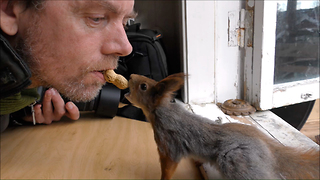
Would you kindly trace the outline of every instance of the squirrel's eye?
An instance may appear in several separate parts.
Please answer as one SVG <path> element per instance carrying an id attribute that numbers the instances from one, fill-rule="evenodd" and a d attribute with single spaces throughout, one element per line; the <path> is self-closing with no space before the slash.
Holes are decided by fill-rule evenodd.
<path id="1" fill-rule="evenodd" d="M 140 89 L 144 91 L 147 90 L 147 86 L 144 82 L 143 84 L 140 84 Z"/>

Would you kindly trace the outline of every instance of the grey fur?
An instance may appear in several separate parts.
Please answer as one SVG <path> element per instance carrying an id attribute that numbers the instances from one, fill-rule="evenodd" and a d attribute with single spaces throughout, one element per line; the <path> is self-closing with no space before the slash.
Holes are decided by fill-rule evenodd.
<path id="1" fill-rule="evenodd" d="M 168 156 L 178 163 L 182 158 L 190 155 L 202 160 L 209 160 L 212 164 L 216 165 L 219 169 L 227 178 L 238 179 L 280 179 L 281 176 L 274 174 L 275 170 L 273 169 L 275 162 L 269 159 L 274 159 L 270 151 L 265 143 L 253 137 L 249 137 L 240 132 L 228 131 L 228 124 L 221 125 L 210 123 L 210 120 L 187 111 L 177 103 L 170 103 L 170 106 L 162 106 L 156 109 L 155 112 L 156 118 L 154 128 L 154 133 L 156 142 L 165 143 L 168 148 Z M 242 126 L 247 126 L 247 125 L 236 124 Z M 248 130 L 251 128 L 248 125 Z M 160 151 L 164 152 L 163 150 L 159 149 Z"/>

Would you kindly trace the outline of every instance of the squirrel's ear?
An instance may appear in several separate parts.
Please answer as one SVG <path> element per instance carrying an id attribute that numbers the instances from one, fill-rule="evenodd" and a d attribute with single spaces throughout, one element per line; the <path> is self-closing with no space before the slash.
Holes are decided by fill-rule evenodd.
<path id="1" fill-rule="evenodd" d="M 155 87 L 156 90 L 158 95 L 162 95 L 166 93 L 171 93 L 176 91 L 179 90 L 184 83 L 184 79 L 185 77 L 184 73 L 179 73 L 171 75 L 157 83 Z"/>

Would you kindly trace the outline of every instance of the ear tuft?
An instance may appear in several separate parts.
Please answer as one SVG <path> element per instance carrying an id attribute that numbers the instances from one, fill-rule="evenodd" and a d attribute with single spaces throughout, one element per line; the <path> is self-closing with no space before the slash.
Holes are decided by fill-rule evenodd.
<path id="1" fill-rule="evenodd" d="M 179 90 L 184 83 L 185 75 L 184 73 L 176 73 L 178 74 L 173 74 L 167 77 L 156 84 L 155 88 L 158 95 L 162 96 L 167 93 L 169 93 L 171 94 L 176 91 Z"/>

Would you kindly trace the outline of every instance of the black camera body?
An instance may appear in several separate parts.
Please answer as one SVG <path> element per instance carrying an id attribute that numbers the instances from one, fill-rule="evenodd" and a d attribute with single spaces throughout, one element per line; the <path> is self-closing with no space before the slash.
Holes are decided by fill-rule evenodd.
<path id="1" fill-rule="evenodd" d="M 78 107 L 80 111 L 90 111 L 94 110 L 96 114 L 103 117 L 107 117 L 112 118 L 116 116 L 120 100 L 120 98 L 121 90 L 112 84 L 108 83 L 106 83 L 102 88 L 98 96 L 93 100 L 89 102 L 77 102 L 75 103 L 77 107 Z"/>
<path id="2" fill-rule="evenodd" d="M 95 114 L 99 116 L 104 117 L 113 118 L 117 113 L 121 95 L 121 90 L 112 84 L 108 83 L 106 83 L 102 88 L 99 94 L 94 100 L 87 102 L 74 102 L 74 103 L 78 108 L 81 111 L 95 111 Z M 38 103 L 41 103 L 45 92 L 48 88 L 39 87 L 38 89 L 38 93 L 39 93 L 41 97 Z M 71 101 L 68 98 L 62 97 L 65 102 Z"/>

